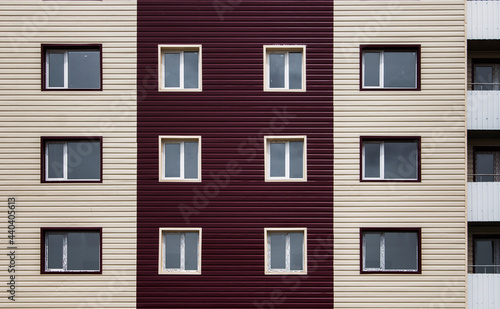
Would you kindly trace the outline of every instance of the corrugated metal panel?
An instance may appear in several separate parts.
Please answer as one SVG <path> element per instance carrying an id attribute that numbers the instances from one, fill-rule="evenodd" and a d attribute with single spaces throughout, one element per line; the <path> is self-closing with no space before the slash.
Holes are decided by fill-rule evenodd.
<path id="1" fill-rule="evenodd" d="M 332 238 L 332 108 L 332 1 L 197 1 L 175 0 L 171 1 L 139 0 L 138 62 L 139 84 L 142 93 L 138 109 L 138 162 L 139 166 L 138 203 L 138 308 L 318 308 L 333 308 Z M 203 55 L 203 92 L 158 92 L 157 80 L 158 44 L 201 44 Z M 264 276 L 264 227 L 292 227 L 307 228 L 308 246 L 308 275 Z M 158 275 L 158 231 L 159 227 L 202 227 L 203 234 L 201 275 Z M 202 183 L 158 182 L 158 135 L 200 135 L 202 139 Z M 274 44 L 306 45 L 307 92 L 263 92 L 263 46 Z M 265 182 L 264 171 L 264 135 L 307 135 L 307 182 Z"/>
<path id="2" fill-rule="evenodd" d="M 496 221 L 500 221 L 500 183 L 496 182 L 468 182 L 468 201 L 467 205 L 468 209 L 468 221 L 482 221 L 487 222 Z"/>
<path id="3" fill-rule="evenodd" d="M 500 12 L 500 1 L 467 1 L 467 39 L 476 40 L 496 40 L 500 39 L 500 20 L 498 17 L 498 12 Z"/>
<path id="4" fill-rule="evenodd" d="M 468 106 L 467 104 L 468 130 L 500 130 L 500 91 L 482 91 L 472 90 L 467 92 L 468 100 L 467 98 Z"/>
<path id="5" fill-rule="evenodd" d="M 359 1 L 335 0 L 334 5 L 334 302 L 335 308 L 464 308 L 466 304 L 466 248 L 465 173 L 466 169 L 465 80 L 465 1 Z M 359 227 L 422 227 L 422 275 L 388 274 L 360 274 L 360 250 Z M 418 183 L 368 183 L 359 181 L 360 165 L 360 136 L 422 136 L 422 181 Z M 421 44 L 422 91 L 359 91 L 360 67 L 359 47 L 363 44 Z"/>
<path id="6" fill-rule="evenodd" d="M 500 307 L 500 293 L 497 292 L 500 291 L 500 274 L 468 274 L 468 309 L 496 309 Z"/>
<path id="7" fill-rule="evenodd" d="M 1 2 L 0 53 L 0 197 L 3 211 L 7 209 L 7 197 L 16 197 L 16 262 L 16 302 L 9 301 L 4 288 L 0 300 L 0 308 L 135 308 L 136 240 L 136 74 L 136 0 L 74 1 L 5 0 Z M 40 227 L 103 227 L 103 274 L 70 274 L 66 275 L 40 274 Z M 40 136 L 103 136 L 103 183 L 40 183 Z M 41 91 L 41 47 L 43 43 L 103 44 L 103 91 Z M 0 265 L 9 265 L 5 253 L 7 232 L 1 234 Z M 7 278 L 6 269 L 1 276 Z"/>

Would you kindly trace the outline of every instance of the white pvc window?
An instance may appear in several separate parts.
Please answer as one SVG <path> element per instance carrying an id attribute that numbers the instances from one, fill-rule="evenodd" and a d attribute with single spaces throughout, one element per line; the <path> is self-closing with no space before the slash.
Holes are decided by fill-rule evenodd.
<path id="1" fill-rule="evenodd" d="M 291 181 L 306 181 L 306 136 L 301 136 L 299 137 L 265 137 L 266 167 L 266 181 L 280 181 L 284 180 Z"/>
<path id="2" fill-rule="evenodd" d="M 160 90 L 174 90 L 197 91 L 201 90 L 201 45 L 195 45 L 181 46 L 173 45 L 160 45 L 159 50 L 160 58 L 159 62 L 160 70 Z"/>
<path id="3" fill-rule="evenodd" d="M 265 261 L 266 274 L 307 274 L 307 244 L 306 229 L 302 228 L 289 229 L 269 228 L 265 228 L 265 242 L 266 250 L 265 255 L 266 263 Z"/>
<path id="4" fill-rule="evenodd" d="M 160 265 L 160 274 L 201 274 L 201 228 L 193 229 L 176 228 L 178 229 L 160 229 L 161 242 Z"/>
<path id="5" fill-rule="evenodd" d="M 362 259 L 363 267 L 363 271 L 367 271 L 382 272 L 386 271 L 409 272 L 418 272 L 419 246 L 418 232 L 414 231 L 396 231 L 392 232 L 386 231 L 365 231 L 363 234 L 363 254 Z"/>
<path id="6" fill-rule="evenodd" d="M 305 91 L 305 46 L 264 46 L 265 68 L 265 81 L 264 90 L 271 91 Z"/>
<path id="7" fill-rule="evenodd" d="M 364 89 L 374 88 L 389 89 L 416 89 L 418 80 L 417 71 L 418 60 L 417 58 L 418 54 L 417 50 L 365 50 L 362 54 L 362 84 Z"/>
<path id="8" fill-rule="evenodd" d="M 200 145 L 201 141 L 201 137 L 168 137 L 162 136 L 160 138 L 161 156 L 160 166 L 161 170 L 160 180 L 169 181 L 201 181 L 201 149 Z"/>
<path id="9" fill-rule="evenodd" d="M 46 50 L 46 66 L 45 70 L 46 84 L 46 89 L 100 89 L 101 85 L 101 56 L 99 50 Z"/>
<path id="10" fill-rule="evenodd" d="M 101 176 L 101 142 L 97 140 L 75 140 L 73 141 L 47 141 L 45 144 L 45 181 L 99 181 Z"/>
<path id="11" fill-rule="evenodd" d="M 364 180 L 418 180 L 418 155 L 418 142 L 414 140 L 387 140 L 385 141 L 364 141 L 362 147 L 362 175 Z"/>
<path id="12" fill-rule="evenodd" d="M 45 234 L 45 272 L 100 272 L 100 236 L 100 232 L 96 231 L 47 231 Z"/>

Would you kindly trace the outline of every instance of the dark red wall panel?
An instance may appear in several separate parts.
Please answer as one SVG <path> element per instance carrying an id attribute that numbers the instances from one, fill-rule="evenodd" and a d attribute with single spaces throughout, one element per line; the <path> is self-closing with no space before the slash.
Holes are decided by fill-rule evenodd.
<path id="1" fill-rule="evenodd" d="M 233 0 L 198 1 L 190 0 L 138 0 L 138 259 L 137 308 L 316 308 L 333 308 L 333 79 L 333 1 Z M 158 44 L 201 44 L 203 51 L 203 92 L 158 92 L 157 70 Z M 203 227 L 202 275 L 158 275 L 158 231 L 160 227 Z M 264 227 L 306 227 L 308 235 L 308 275 L 264 276 Z M 202 135 L 202 183 L 170 183 L 158 181 L 158 135 Z M 263 92 L 263 45 L 298 44 L 307 45 L 307 92 Z M 307 182 L 264 182 L 264 135 L 307 135 Z"/>

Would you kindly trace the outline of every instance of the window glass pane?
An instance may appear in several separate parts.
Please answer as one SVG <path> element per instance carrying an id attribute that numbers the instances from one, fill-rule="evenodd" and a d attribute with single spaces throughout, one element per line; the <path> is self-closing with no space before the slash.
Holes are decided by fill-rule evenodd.
<path id="1" fill-rule="evenodd" d="M 100 258 L 100 232 L 68 232 L 67 249 L 67 270 L 99 270 Z"/>
<path id="2" fill-rule="evenodd" d="M 198 178 L 198 142 L 185 142 L 184 145 L 184 160 L 185 178 L 188 179 L 194 179 Z"/>
<path id="3" fill-rule="evenodd" d="M 270 251 L 271 259 L 271 269 L 286 269 L 285 255 L 286 256 L 286 233 L 269 233 L 269 239 L 271 246 L 271 253 Z"/>
<path id="4" fill-rule="evenodd" d="M 418 240 L 417 233 L 411 232 L 385 232 L 385 270 L 418 270 L 418 265 L 417 257 L 418 253 Z"/>
<path id="5" fill-rule="evenodd" d="M 290 153 L 290 178 L 303 178 L 303 166 L 304 162 L 303 157 L 303 145 L 304 145 L 302 141 L 291 141 L 290 143 L 289 141 Z"/>
<path id="6" fill-rule="evenodd" d="M 184 52 L 184 88 L 198 88 L 198 82 L 199 78 L 198 75 L 198 71 L 199 59 L 198 52 L 191 51 Z"/>
<path id="7" fill-rule="evenodd" d="M 384 144 L 385 179 L 417 179 L 417 159 L 418 147 L 416 142 L 386 141 Z"/>
<path id="8" fill-rule="evenodd" d="M 165 241 L 165 265 L 167 269 L 180 269 L 180 255 L 181 233 L 164 233 Z"/>
<path id="9" fill-rule="evenodd" d="M 301 89 L 302 87 L 302 53 L 300 52 L 289 52 L 289 89 Z"/>
<path id="10" fill-rule="evenodd" d="M 285 143 L 270 143 L 270 177 L 285 177 Z"/>
<path id="11" fill-rule="evenodd" d="M 64 87 L 64 52 L 48 52 L 48 87 Z"/>
<path id="12" fill-rule="evenodd" d="M 180 143 L 165 143 L 165 170 L 165 177 L 180 177 Z"/>
<path id="13" fill-rule="evenodd" d="M 365 260 L 364 267 L 368 269 L 380 269 L 380 238 L 381 238 L 380 233 L 364 233 L 364 256 Z"/>
<path id="14" fill-rule="evenodd" d="M 304 236 L 303 232 L 291 232 L 289 233 L 290 237 L 290 270 L 303 270 L 303 252 Z"/>
<path id="15" fill-rule="evenodd" d="M 55 233 L 46 233 L 46 245 L 48 248 L 46 253 L 48 256 L 48 263 L 47 268 L 52 269 L 63 269 L 63 243 L 64 235 Z"/>
<path id="16" fill-rule="evenodd" d="M 364 55 L 364 66 L 363 85 L 369 87 L 375 87 L 380 86 L 380 52 L 364 52 L 363 57 Z"/>
<path id="17" fill-rule="evenodd" d="M 198 233 L 196 232 L 186 232 L 185 235 L 185 269 L 188 270 L 197 270 L 198 268 Z"/>
<path id="18" fill-rule="evenodd" d="M 417 53 L 413 51 L 411 52 L 384 52 L 384 87 L 397 88 L 416 88 L 416 73 Z"/>
<path id="19" fill-rule="evenodd" d="M 476 182 L 494 182 L 494 153 L 476 153 L 476 160 L 475 164 L 476 172 L 475 170 L 476 178 Z"/>
<path id="20" fill-rule="evenodd" d="M 270 84 L 270 88 L 284 88 L 285 84 L 285 53 L 270 53 L 269 56 Z"/>
<path id="21" fill-rule="evenodd" d="M 380 178 L 380 143 L 364 143 L 364 169 L 365 177 L 370 178 Z"/>
<path id="22" fill-rule="evenodd" d="M 101 74 L 100 67 L 100 51 L 68 51 L 68 88 L 85 89 L 96 89 L 100 88 L 100 78 Z"/>
<path id="23" fill-rule="evenodd" d="M 64 178 L 63 172 L 64 144 L 62 143 L 47 143 L 48 151 L 48 162 L 46 162 L 46 167 L 48 170 L 48 178 Z"/>
<path id="24" fill-rule="evenodd" d="M 164 76 L 165 82 L 165 87 L 180 87 L 180 53 L 165 53 L 164 55 L 165 77 Z"/>
<path id="25" fill-rule="evenodd" d="M 475 66 L 474 69 L 474 90 L 493 90 L 493 66 L 488 66 L 482 65 L 480 66 Z"/>
<path id="26" fill-rule="evenodd" d="M 68 145 L 68 179 L 100 179 L 100 159 L 101 161 L 100 145 L 100 141 L 72 141 L 67 143 Z"/>
<path id="27" fill-rule="evenodd" d="M 475 267 L 475 273 L 495 273 L 495 267 L 485 267 L 484 265 L 494 265 L 494 244 L 493 240 L 483 239 L 485 240 L 476 240 L 475 245 L 475 258 L 474 265 L 482 265 L 484 266 L 479 266 Z"/>

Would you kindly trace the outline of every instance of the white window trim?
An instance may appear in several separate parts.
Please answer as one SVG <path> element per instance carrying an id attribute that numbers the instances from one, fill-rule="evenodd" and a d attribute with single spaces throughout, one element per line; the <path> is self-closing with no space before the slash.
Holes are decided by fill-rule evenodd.
<path id="1" fill-rule="evenodd" d="M 385 154 L 385 140 L 370 140 L 368 141 L 364 141 L 362 147 L 362 180 L 377 180 L 400 181 L 411 181 L 418 180 L 418 175 L 420 167 L 418 163 L 418 151 L 415 158 L 416 170 L 416 178 L 395 178 L 385 179 L 385 162 L 384 158 Z M 365 145 L 368 144 L 380 144 L 380 153 L 379 160 L 380 172 L 379 170 L 380 177 L 365 177 L 366 160 L 366 156 Z M 418 147 L 418 141 L 415 140 L 415 141 Z M 398 140 L 393 140 L 396 141 Z"/>
<path id="2" fill-rule="evenodd" d="M 264 145 L 265 167 L 265 182 L 302 182 L 307 181 L 307 136 L 303 135 L 304 136 L 264 136 Z M 270 163 L 270 149 L 269 144 L 272 142 L 286 142 L 285 165 L 285 177 L 270 177 L 270 172 L 271 168 Z M 289 178 L 289 141 L 303 141 L 303 178 Z"/>
<path id="3" fill-rule="evenodd" d="M 202 91 L 202 45 L 166 45 L 158 45 L 158 91 L 193 92 L 198 92 Z M 165 68 L 164 63 L 164 59 L 163 55 L 169 52 L 181 52 L 180 71 L 180 87 L 165 87 L 164 84 Z M 183 60 L 185 51 L 197 51 L 199 56 L 198 69 L 198 88 L 184 88 L 183 86 L 184 82 L 183 78 L 184 72 L 183 68 L 184 64 Z"/>
<path id="4" fill-rule="evenodd" d="M 264 91 L 281 92 L 306 92 L 306 45 L 263 45 L 264 81 Z M 285 88 L 271 88 L 269 74 L 270 76 L 270 71 L 269 64 L 270 66 L 269 55 L 269 54 L 273 53 L 285 53 Z M 302 85 L 300 89 L 288 89 L 289 80 L 288 69 L 289 66 L 288 57 L 289 52 L 302 52 Z"/>
<path id="5" fill-rule="evenodd" d="M 201 275 L 201 268 L 202 246 L 202 228 L 159 228 L 159 250 L 158 269 L 158 273 L 168 275 L 172 274 L 193 275 Z M 194 232 L 198 232 L 198 247 L 197 270 L 186 270 L 182 268 L 185 262 L 183 259 L 186 250 L 182 251 L 182 242 L 181 245 L 181 252 L 180 250 L 181 257 L 181 269 L 166 269 L 165 266 L 164 251 L 165 253 L 165 240 L 163 236 L 165 232 L 179 233 Z"/>
<path id="6" fill-rule="evenodd" d="M 45 88 L 48 89 L 69 89 L 68 86 L 68 81 L 69 77 L 68 73 L 69 71 L 68 50 L 59 49 L 55 49 L 53 50 L 49 50 L 46 52 L 45 75 L 45 79 L 46 83 Z M 64 86 L 62 87 L 50 87 L 49 84 L 49 73 L 50 69 L 49 62 L 49 57 L 50 53 L 62 53 L 64 56 Z"/>
<path id="7" fill-rule="evenodd" d="M 46 231 L 44 236 L 45 238 L 44 242 L 45 242 L 45 272 L 61 272 L 65 273 L 70 272 L 75 272 L 79 273 L 83 272 L 96 273 L 101 271 L 101 269 L 93 270 L 68 270 L 67 267 L 68 262 L 67 260 L 68 256 L 67 244 L 68 232 L 80 232 L 80 231 L 73 231 Z M 63 269 L 48 268 L 49 262 L 49 246 L 48 235 L 53 234 L 63 235 Z M 102 259 L 101 253 L 99 248 L 99 258 Z M 101 232 L 99 236 L 102 237 Z M 82 233 L 87 231 L 81 231 Z M 101 262 L 99 260 L 99 265 Z"/>
<path id="8" fill-rule="evenodd" d="M 45 181 L 49 182 L 52 181 L 67 181 L 72 182 L 77 181 L 75 182 L 94 181 L 100 181 L 100 178 L 94 179 L 68 179 L 68 141 L 47 141 L 45 144 Z M 48 144 L 63 144 L 63 178 L 49 178 L 50 161 L 49 159 Z M 99 168 L 102 169 L 102 162 Z M 73 141 L 78 141 L 77 139 Z M 102 147 L 102 144 L 99 146 Z"/>
<path id="9" fill-rule="evenodd" d="M 417 244 L 417 262 L 416 269 L 385 269 L 385 234 L 392 231 L 379 231 L 381 232 L 373 231 L 365 231 L 363 234 L 363 254 L 362 259 L 363 267 L 363 271 L 372 272 L 370 271 L 377 272 L 404 272 L 413 273 L 418 272 L 418 262 L 420 258 L 419 256 L 418 243 Z M 368 233 L 375 233 L 380 234 L 380 242 L 379 246 L 380 250 L 380 268 L 366 268 L 365 263 L 366 265 L 366 241 L 365 234 Z M 395 231 L 393 232 L 406 233 L 416 233 L 418 238 L 418 232 L 414 231 Z"/>
<path id="10" fill-rule="evenodd" d="M 307 228 L 264 228 L 265 267 L 265 275 L 307 275 Z M 289 241 L 287 242 L 286 253 L 286 259 L 287 269 L 271 269 L 271 254 L 270 256 L 271 245 L 269 241 L 269 234 L 273 232 L 285 233 L 294 232 L 303 232 L 303 270 L 289 270 L 290 258 L 290 254 Z M 289 237 L 288 235 L 287 239 L 288 241 Z"/>
<path id="11" fill-rule="evenodd" d="M 374 49 L 376 50 L 369 49 L 362 51 L 362 77 L 363 75 L 362 82 L 362 89 L 418 89 L 418 50 L 413 51 L 410 47 L 407 51 L 403 48 L 403 52 L 416 52 L 415 72 L 416 76 L 415 77 L 415 85 L 412 87 L 385 87 L 384 82 L 384 59 L 385 59 L 384 55 L 387 50 L 381 49 Z M 374 53 L 378 52 L 380 61 L 379 62 L 379 86 L 366 86 L 365 83 L 366 74 L 365 73 L 365 53 Z"/>
<path id="12" fill-rule="evenodd" d="M 159 136 L 159 182 L 201 182 L 201 151 L 202 147 L 201 140 L 201 136 Z M 181 170 L 180 177 L 165 177 L 164 172 L 164 163 L 165 158 L 164 145 L 166 141 L 173 141 L 181 143 L 181 163 L 180 161 Z M 198 142 L 198 173 L 197 178 L 189 179 L 182 178 L 184 174 L 183 165 L 183 159 L 184 161 L 183 151 L 184 147 L 182 146 L 185 141 L 194 141 Z"/>

